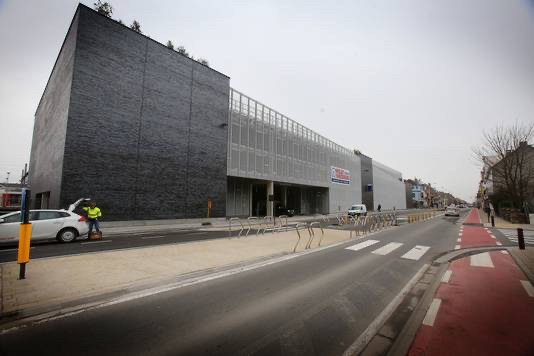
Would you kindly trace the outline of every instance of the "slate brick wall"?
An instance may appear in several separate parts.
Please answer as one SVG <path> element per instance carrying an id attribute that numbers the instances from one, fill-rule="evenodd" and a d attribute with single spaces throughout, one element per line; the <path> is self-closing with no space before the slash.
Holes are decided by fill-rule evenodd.
<path id="1" fill-rule="evenodd" d="M 35 208 L 36 194 L 50 191 L 49 207 L 57 208 L 66 206 L 61 205 L 61 183 L 63 164 L 63 157 L 69 110 L 69 105 L 77 34 L 78 18 L 77 13 L 73 19 L 41 99 L 36 110 L 29 169 L 29 182 L 32 193 L 32 207 Z"/>
<path id="2" fill-rule="evenodd" d="M 65 204 L 85 195 L 95 199 L 103 211 L 106 220 L 193 218 L 206 216 L 208 197 L 213 201 L 212 217 L 225 216 L 226 194 L 226 163 L 229 78 L 171 50 L 160 44 L 80 5 L 76 52 L 64 157 L 61 201 Z"/>

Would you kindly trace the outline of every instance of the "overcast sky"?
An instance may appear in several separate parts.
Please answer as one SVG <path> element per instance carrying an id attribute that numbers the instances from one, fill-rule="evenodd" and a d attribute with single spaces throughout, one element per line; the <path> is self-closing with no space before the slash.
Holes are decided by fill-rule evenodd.
<path id="1" fill-rule="evenodd" d="M 509 123 L 534 121 L 534 0 L 497 0 L 307 1 L 179 1 L 113 0 L 114 17 L 130 24 L 134 18 L 140 22 L 143 32 L 163 44 L 169 39 L 178 45 L 184 45 L 193 56 L 207 58 L 213 68 L 231 77 L 231 86 L 342 145 L 360 150 L 365 154 L 401 172 L 404 178 L 418 177 L 467 200 L 473 200 L 479 178 L 479 169 L 472 158 L 471 147 L 481 142 L 481 129 Z M 22 167 L 29 159 L 35 111 L 78 3 L 70 0 L 0 0 L 0 102 L 1 136 L 0 179 L 5 181 L 7 171 L 12 172 L 10 181 L 19 180 Z M 81 1 L 92 8 L 93 1 Z"/>

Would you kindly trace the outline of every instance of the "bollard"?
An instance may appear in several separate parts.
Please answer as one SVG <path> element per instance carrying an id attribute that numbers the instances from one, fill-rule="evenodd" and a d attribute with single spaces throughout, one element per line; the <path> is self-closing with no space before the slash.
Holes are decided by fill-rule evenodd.
<path id="1" fill-rule="evenodd" d="M 492 227 L 495 227 L 495 221 L 494 216 L 491 216 L 491 223 Z"/>
<path id="2" fill-rule="evenodd" d="M 517 230 L 518 240 L 519 249 L 524 250 L 525 248 L 525 244 L 524 240 L 523 229 L 522 228 L 518 228 Z"/>

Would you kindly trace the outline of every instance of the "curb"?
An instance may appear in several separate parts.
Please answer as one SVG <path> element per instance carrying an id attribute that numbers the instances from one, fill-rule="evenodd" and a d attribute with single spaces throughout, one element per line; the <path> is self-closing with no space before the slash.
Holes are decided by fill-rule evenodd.
<path id="1" fill-rule="evenodd" d="M 450 263 L 446 263 L 439 266 L 435 272 L 434 278 L 427 288 L 405 325 L 395 339 L 395 340 L 387 353 L 388 356 L 402 355 L 406 355 L 416 335 L 427 312 L 436 292 L 440 285 L 443 274 L 447 271 Z M 421 279 L 425 277 L 424 275 Z"/>

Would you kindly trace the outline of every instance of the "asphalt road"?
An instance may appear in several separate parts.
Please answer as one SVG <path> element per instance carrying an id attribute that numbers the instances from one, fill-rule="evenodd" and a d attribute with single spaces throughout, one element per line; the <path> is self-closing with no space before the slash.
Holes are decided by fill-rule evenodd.
<path id="1" fill-rule="evenodd" d="M 455 247 L 460 219 L 440 217 L 430 221 L 388 229 L 364 239 L 354 240 L 340 245 L 260 268 L 126 302 L 88 311 L 68 317 L 13 331 L 0 336 L 0 355 L 13 355 L 52 353 L 56 355 L 185 355 L 210 354 L 227 355 L 242 354 L 275 355 L 281 354 L 338 355 L 344 352 L 385 308 L 424 264 L 429 263 L 437 256 Z M 402 258 L 417 245 L 430 248 L 418 259 Z M 345 248 L 369 241 L 378 241 L 367 247 L 354 250 Z"/>

